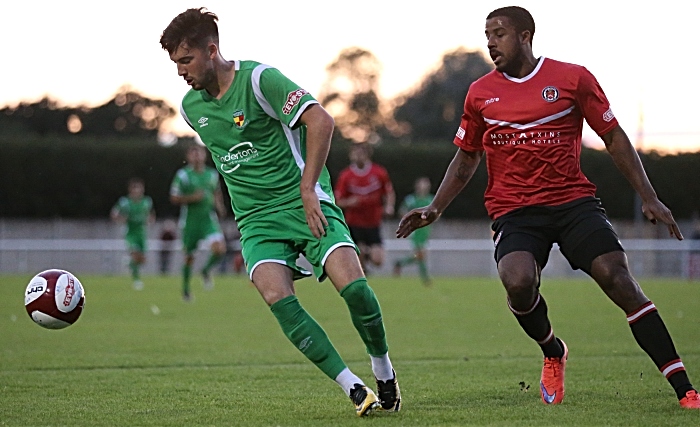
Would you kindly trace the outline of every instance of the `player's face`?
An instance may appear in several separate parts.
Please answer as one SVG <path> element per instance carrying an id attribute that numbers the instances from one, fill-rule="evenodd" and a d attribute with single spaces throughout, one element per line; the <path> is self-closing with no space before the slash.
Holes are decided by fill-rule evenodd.
<path id="1" fill-rule="evenodd" d="M 362 168 L 366 162 L 369 161 L 369 156 L 365 149 L 360 147 L 355 147 L 350 150 L 349 157 L 350 161 L 354 164 Z"/>
<path id="2" fill-rule="evenodd" d="M 417 181 L 415 185 L 415 190 L 417 194 L 421 195 L 425 195 L 429 193 L 431 185 L 430 180 L 426 178 L 422 178 Z"/>
<path id="3" fill-rule="evenodd" d="M 171 60 L 176 63 L 177 67 L 178 75 L 184 78 L 187 84 L 196 90 L 203 90 L 215 81 L 215 73 L 214 68 L 213 55 L 210 55 L 208 49 L 203 49 L 189 46 L 185 41 L 170 55 Z"/>
<path id="4" fill-rule="evenodd" d="M 513 71 L 519 68 L 523 57 L 522 42 L 523 44 L 522 36 L 511 23 L 509 17 L 499 17 L 497 16 L 486 20 L 485 34 L 487 39 L 487 46 L 491 58 L 498 71 L 514 75 Z"/>
<path id="5" fill-rule="evenodd" d="M 129 186 L 129 196 L 132 198 L 139 198 L 143 196 L 145 189 L 144 190 L 144 185 L 141 183 L 131 183 Z"/>
<path id="6" fill-rule="evenodd" d="M 188 164 L 192 166 L 197 168 L 203 166 L 206 160 L 205 153 L 203 148 L 196 148 L 188 150 L 186 158 Z"/>

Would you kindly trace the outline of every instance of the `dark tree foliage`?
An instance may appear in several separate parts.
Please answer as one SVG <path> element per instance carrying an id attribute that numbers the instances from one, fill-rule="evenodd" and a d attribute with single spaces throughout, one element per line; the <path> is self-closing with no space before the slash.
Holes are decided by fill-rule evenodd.
<path id="1" fill-rule="evenodd" d="M 21 135 L 34 134 L 42 136 L 50 135 L 61 136 L 75 135 L 102 136 L 142 136 L 155 138 L 164 122 L 175 115 L 175 110 L 162 100 L 150 99 L 124 86 L 111 100 L 104 104 L 93 108 L 83 106 L 77 107 L 64 107 L 48 97 L 33 103 L 21 103 L 15 106 L 0 109 L 0 133 L 4 135 Z"/>
<path id="2" fill-rule="evenodd" d="M 406 130 L 408 139 L 412 142 L 417 142 L 429 140 L 448 140 L 454 135 L 462 113 L 466 95 L 470 85 L 479 78 L 491 71 L 493 67 L 491 63 L 485 59 L 482 53 L 475 51 L 469 51 L 464 48 L 459 48 L 444 55 L 441 64 L 437 70 L 426 77 L 412 93 L 398 98 L 395 102 L 394 119 Z"/>
<path id="3" fill-rule="evenodd" d="M 147 194 L 153 198 L 157 214 L 161 217 L 177 215 L 178 208 L 169 203 L 169 187 L 176 170 L 184 164 L 185 140 L 171 147 L 164 147 L 142 138 L 107 137 L 100 138 L 81 136 L 59 137 L 27 137 L 22 140 L 0 136 L 0 216 L 22 218 L 105 218 L 119 197 L 127 194 L 127 181 L 133 177 L 142 177 L 145 181 Z"/>
<path id="4" fill-rule="evenodd" d="M 326 67 L 327 76 L 319 95 L 320 102 L 335 119 L 337 133 L 343 139 L 358 142 L 366 142 L 375 143 L 379 141 L 386 126 L 386 115 L 378 93 L 378 85 L 381 72 L 381 64 L 374 54 L 364 49 L 356 47 L 350 47 L 341 51 L 336 59 Z"/>

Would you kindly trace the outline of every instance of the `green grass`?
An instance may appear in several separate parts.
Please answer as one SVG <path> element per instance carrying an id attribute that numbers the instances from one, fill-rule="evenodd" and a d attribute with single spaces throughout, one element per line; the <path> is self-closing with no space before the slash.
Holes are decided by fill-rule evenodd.
<path id="1" fill-rule="evenodd" d="M 56 332 L 34 325 L 23 308 L 23 292 L 29 276 L 3 276 L 0 291 L 0 426 L 349 426 L 454 426 L 477 425 L 526 426 L 560 425 L 663 426 L 700 424 L 700 412 L 680 409 L 671 388 L 634 341 L 624 317 L 591 281 L 547 279 L 542 285 L 556 333 L 567 341 L 571 353 L 567 370 L 567 397 L 562 405 L 547 407 L 541 403 L 537 389 L 542 358 L 538 347 L 525 336 L 506 307 L 502 288 L 495 278 L 436 279 L 433 288 L 422 287 L 417 279 L 369 278 L 384 310 L 392 359 L 399 375 L 405 405 L 400 413 L 356 419 L 352 405 L 340 388 L 313 366 L 288 342 L 260 297 L 243 277 L 219 277 L 214 291 L 206 292 L 196 283 L 194 304 L 185 304 L 179 298 L 179 278 L 146 277 L 146 290 L 133 291 L 126 277 L 79 276 L 87 291 L 85 312 L 75 325 Z M 700 384 L 700 283 L 668 280 L 645 280 L 642 285 L 663 316 L 692 379 Z M 320 322 L 352 370 L 370 383 L 373 376 L 362 344 L 351 324 L 346 307 L 330 285 L 307 279 L 296 284 L 301 303 Z"/>

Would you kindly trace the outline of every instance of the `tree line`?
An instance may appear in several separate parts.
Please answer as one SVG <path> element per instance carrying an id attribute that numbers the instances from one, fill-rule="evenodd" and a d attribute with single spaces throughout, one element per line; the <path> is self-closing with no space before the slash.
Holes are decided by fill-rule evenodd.
<path id="1" fill-rule="evenodd" d="M 104 218 L 118 198 L 126 193 L 127 180 L 136 175 L 146 180 L 146 192 L 153 198 L 156 210 L 161 217 L 176 217 L 178 209 L 169 202 L 169 186 L 176 170 L 184 165 L 184 151 L 191 140 L 183 139 L 173 146 L 164 146 L 142 138 L 92 137 L 74 137 L 69 140 L 57 137 L 30 137 L 19 140 L 0 137 L 0 216 L 22 218 Z M 450 139 L 409 145 L 383 144 L 375 148 L 373 159 L 386 167 L 389 172 L 399 199 L 413 191 L 413 181 L 420 176 L 429 176 L 436 190 L 456 150 Z M 641 154 L 642 161 L 661 199 L 670 206 L 677 218 L 689 218 L 700 212 L 700 180 L 696 179 L 700 166 L 700 152 L 671 156 Z M 584 148 L 581 157 L 583 172 L 598 186 L 598 194 L 611 217 L 625 219 L 634 218 L 634 192 L 605 152 Z M 487 219 L 483 198 L 487 177 L 483 161 L 468 187 L 458 196 L 445 213 L 446 218 Z M 348 142 L 336 141 L 332 146 L 327 165 L 334 180 L 348 163 Z"/>
<path id="2" fill-rule="evenodd" d="M 191 138 L 164 140 L 164 124 L 176 116 L 175 109 L 162 100 L 150 99 L 127 87 L 122 87 L 111 100 L 97 107 L 64 107 L 49 98 L 0 109 L 0 216 L 28 218 L 104 218 L 118 198 L 126 193 L 126 184 L 130 177 L 141 176 L 160 216 L 175 217 L 178 209 L 169 203 L 168 190 L 175 171 L 184 165 L 184 150 Z M 374 159 L 388 169 L 400 200 L 413 190 L 413 181 L 420 176 L 430 177 L 435 191 L 456 149 L 451 142 L 460 117 L 464 98 L 471 83 L 492 69 L 492 64 L 479 53 L 460 48 L 445 54 L 440 64 L 410 91 L 388 100 L 378 96 L 381 64 L 372 53 L 360 48 L 347 48 L 327 68 L 327 77 L 317 97 L 335 119 L 337 126 L 327 166 L 334 180 L 348 161 L 348 148 L 354 143 L 371 143 L 374 148 Z M 677 218 L 689 218 L 700 213 L 700 181 L 696 178 L 700 165 L 700 153 L 665 156 L 649 153 L 641 156 L 647 172 L 662 200 L 670 206 Z M 583 171 L 598 187 L 598 194 L 612 218 L 633 218 L 635 214 L 634 193 L 606 153 L 584 148 L 581 157 Z M 449 207 L 444 216 L 455 218 L 487 218 L 482 198 L 487 178 L 483 161 L 470 184 Z"/>

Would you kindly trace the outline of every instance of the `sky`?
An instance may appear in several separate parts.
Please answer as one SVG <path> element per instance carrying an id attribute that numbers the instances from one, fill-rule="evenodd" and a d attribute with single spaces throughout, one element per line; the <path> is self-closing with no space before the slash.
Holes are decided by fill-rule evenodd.
<path id="1" fill-rule="evenodd" d="M 171 0 L 167 2 L 125 0 L 112 2 L 69 0 L 57 2 L 27 0 L 13 9 L 4 7 L 0 19 L 0 40 L 5 41 L 0 69 L 0 107 L 17 105 L 21 101 L 35 101 L 47 95 L 68 106 L 82 105 L 97 106 L 111 99 L 124 84 L 149 97 L 163 99 L 177 107 L 188 88 L 159 44 L 159 36 L 172 19 L 187 8 L 204 6 L 219 16 L 220 50 L 226 59 L 249 59 L 272 65 L 313 94 L 317 94 L 326 77 L 325 67 L 346 47 L 357 46 L 373 52 L 383 64 L 380 94 L 387 99 L 412 90 L 426 74 L 436 69 L 444 53 L 462 47 L 485 52 L 484 19 L 491 10 L 514 3 L 441 0 L 419 1 L 370 0 L 338 1 L 305 0 L 231 1 L 212 0 L 198 2 Z M 695 49 L 699 38 L 685 1 L 673 0 L 633 6 L 627 2 L 591 0 L 577 3 L 560 1 L 524 0 L 514 4 L 527 8 L 535 18 L 534 54 L 585 66 L 596 76 L 612 105 L 613 111 L 633 142 L 641 141 L 641 149 L 669 153 L 700 150 L 700 122 L 695 116 L 700 89 L 693 79 L 686 84 L 678 80 L 681 73 L 695 74 L 700 65 Z M 176 133 L 189 133 L 189 129 L 178 116 L 170 125 Z M 586 128 L 584 138 L 602 145 L 590 129 Z M 639 138 L 639 117 L 643 116 L 643 138 Z"/>

